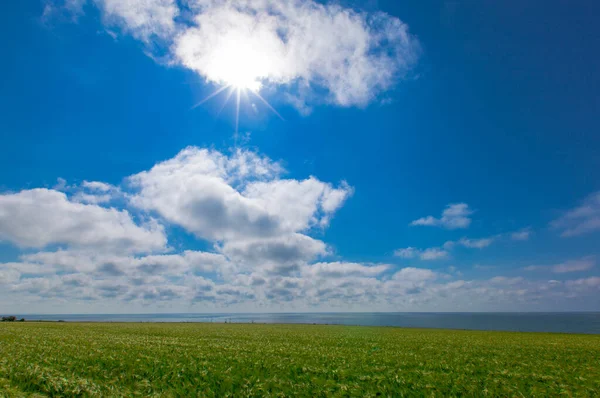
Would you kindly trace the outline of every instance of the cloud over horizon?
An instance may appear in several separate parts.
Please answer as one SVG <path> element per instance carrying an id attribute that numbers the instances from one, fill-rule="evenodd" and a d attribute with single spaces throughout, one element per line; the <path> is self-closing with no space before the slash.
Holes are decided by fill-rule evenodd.
<path id="1" fill-rule="evenodd" d="M 592 277 L 554 282 L 502 276 L 481 280 L 460 279 L 460 273 L 382 263 L 345 261 L 337 256 L 333 247 L 312 235 L 322 235 L 336 213 L 355 191 L 345 181 L 335 186 L 313 177 L 302 179 L 282 178 L 287 173 L 280 164 L 256 152 L 240 149 L 227 153 L 205 148 L 187 147 L 172 158 L 155 164 L 152 168 L 127 177 L 120 186 L 85 179 L 80 185 L 69 185 L 62 180 L 55 189 L 38 188 L 0 194 L 0 241 L 11 243 L 22 250 L 15 261 L 0 263 L 0 303 L 18 298 L 19 305 L 35 305 L 39 308 L 67 303 L 84 308 L 103 308 L 107 305 L 143 310 L 147 306 L 183 309 L 294 310 L 329 309 L 441 309 L 452 310 L 505 309 L 517 304 L 541 309 L 548 298 L 569 296 L 574 300 L 583 300 L 596 292 L 597 280 Z M 438 248 L 397 250 L 396 255 L 405 259 L 444 260 L 456 245 L 471 249 L 483 249 L 492 242 L 494 238 L 472 239 L 463 238 Z M 170 231 L 175 225 L 208 245 L 206 250 L 174 248 Z M 547 270 L 555 273 L 580 272 L 592 269 L 594 258 L 564 262 Z M 443 217 L 461 217 L 470 212 L 463 206 L 461 211 L 447 212 Z"/>

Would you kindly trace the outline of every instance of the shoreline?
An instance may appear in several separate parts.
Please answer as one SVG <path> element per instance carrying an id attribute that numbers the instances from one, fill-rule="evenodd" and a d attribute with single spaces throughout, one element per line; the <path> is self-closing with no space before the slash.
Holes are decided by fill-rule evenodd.
<path id="1" fill-rule="evenodd" d="M 27 320 L 26 318 L 24 322 L 0 322 L 10 324 L 22 324 L 26 323 L 33 324 L 37 323 L 48 324 L 58 323 L 59 324 L 92 324 L 96 325 L 100 324 L 115 325 L 138 325 L 142 324 L 151 325 L 191 325 L 189 324 L 204 325 L 210 324 L 217 325 L 228 325 L 249 326 L 253 325 L 268 326 L 309 326 L 363 328 L 411 330 L 461 332 L 480 332 L 526 334 L 544 334 L 574 336 L 600 336 L 600 332 L 571 332 L 549 331 L 512 330 L 490 329 L 429 327 L 409 326 L 381 325 L 343 324 L 335 323 L 307 323 L 297 322 L 293 323 L 275 322 L 220 322 L 184 321 L 105 321 L 83 320 Z"/>

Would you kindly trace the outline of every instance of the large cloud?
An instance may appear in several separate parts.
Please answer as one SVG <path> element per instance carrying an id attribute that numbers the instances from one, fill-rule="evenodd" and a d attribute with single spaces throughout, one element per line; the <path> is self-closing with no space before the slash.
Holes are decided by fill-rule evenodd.
<path id="1" fill-rule="evenodd" d="M 73 202 L 64 193 L 47 189 L 33 189 L 19 192 L 0 195 L 0 241 L 9 241 L 21 247 L 41 248 L 52 244 L 99 250 L 138 252 L 148 252 L 165 249 L 166 237 L 163 228 L 153 220 L 138 226 L 127 211 Z"/>
<path id="2" fill-rule="evenodd" d="M 312 1 L 288 0 L 273 2 L 261 0 L 211 0 L 192 2 L 198 12 L 191 27 L 187 28 L 175 39 L 173 50 L 177 60 L 187 67 L 197 72 L 208 80 L 220 84 L 226 84 L 239 76 L 238 65 L 243 65 L 245 72 L 249 78 L 255 77 L 264 82 L 280 84 L 296 84 L 302 87 L 318 86 L 328 92 L 330 101 L 343 106 L 368 104 L 379 92 L 387 89 L 399 77 L 403 76 L 416 60 L 419 49 L 418 43 L 408 32 L 408 27 L 398 19 L 383 13 L 370 14 L 356 11 L 336 4 L 322 4 Z"/>
<path id="3" fill-rule="evenodd" d="M 234 84 L 257 88 L 262 85 L 278 86 L 285 91 L 284 98 L 304 112 L 314 104 L 327 102 L 342 106 L 365 106 L 406 76 L 418 59 L 420 48 L 418 40 L 409 33 L 407 25 L 397 18 L 382 12 L 365 12 L 342 6 L 334 2 L 324 3 L 308 0 L 191 0 L 178 2 L 174 0 L 91 0 L 102 10 L 104 22 L 110 27 L 116 27 L 144 42 L 150 50 L 168 56 L 170 63 L 181 65 L 197 73 L 207 81 L 220 85 Z M 69 0 L 65 7 L 75 14 L 81 14 L 85 0 Z"/>
<path id="4" fill-rule="evenodd" d="M 0 195 L 0 239 L 28 249 L 14 259 L 0 264 L 0 308 L 54 312 L 58 304 L 67 311 L 147 311 L 150 304 L 153 310 L 181 311 L 234 310 L 240 311 L 299 310 L 502 310 L 513 309 L 548 310 L 548 303 L 563 303 L 565 308 L 591 308 L 598 303 L 598 278 L 585 274 L 594 268 L 595 257 L 567 261 L 553 266 L 531 268 L 560 275 L 577 272 L 578 280 L 530 280 L 512 275 L 480 280 L 459 279 L 459 272 L 395 266 L 390 264 L 346 261 L 337 257 L 334 248 L 311 234 L 322 236 L 329 222 L 353 191 L 345 182 L 336 187 L 313 177 L 302 179 L 281 178 L 285 172 L 280 164 L 251 151 L 240 150 L 229 153 L 190 147 L 171 159 L 159 163 L 150 169 L 125 179 L 125 183 L 117 187 L 98 181 L 69 185 L 64 181 L 54 189 L 34 189 Z M 444 257 L 455 247 L 484 248 L 497 237 L 480 239 L 460 239 L 436 248 L 399 250 L 397 254 L 404 258 L 419 257 L 424 260 Z M 205 241 L 206 251 L 189 249 L 197 242 L 189 244 L 176 239 L 168 246 L 165 232 L 174 230 L 170 225 L 177 225 Z M 465 216 L 465 207 L 443 214 L 442 219 Z"/>
<path id="5" fill-rule="evenodd" d="M 281 167 L 276 163 L 250 152 L 239 151 L 229 156 L 216 151 L 188 147 L 174 158 L 158 164 L 150 170 L 131 177 L 130 182 L 138 191 L 130 200 L 136 207 L 156 212 L 169 222 L 177 224 L 199 237 L 218 241 L 242 239 L 270 238 L 306 230 L 315 226 L 323 226 L 353 191 L 346 183 L 337 188 L 312 178 L 303 181 L 293 180 L 280 180 L 276 177 L 281 173 Z"/>

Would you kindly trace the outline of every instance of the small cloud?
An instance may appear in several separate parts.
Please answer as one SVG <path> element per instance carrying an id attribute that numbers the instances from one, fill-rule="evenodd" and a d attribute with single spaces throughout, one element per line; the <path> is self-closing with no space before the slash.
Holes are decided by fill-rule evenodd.
<path id="1" fill-rule="evenodd" d="M 474 213 L 473 212 L 466 203 L 459 203 L 455 204 L 449 204 L 443 212 L 441 218 L 436 218 L 432 216 L 424 217 L 411 222 L 410 226 L 430 226 L 441 227 L 447 229 L 461 229 L 468 228 L 472 220 L 469 216 Z"/>
<path id="2" fill-rule="evenodd" d="M 598 231 L 600 231 L 600 190 L 590 195 L 577 207 L 571 210 L 570 210 L 561 217 L 551 223 L 551 227 L 556 229 L 561 230 L 561 236 L 566 237 L 570 237 L 577 236 Z"/>
<path id="3" fill-rule="evenodd" d="M 410 259 L 418 257 L 422 260 L 427 261 L 437 260 L 447 258 L 449 254 L 448 252 L 440 248 L 417 249 L 412 247 L 401 249 L 397 249 L 394 253 L 395 256 L 407 259 Z"/>
<path id="4" fill-rule="evenodd" d="M 41 18 L 42 22 L 47 22 L 55 18 L 61 19 L 65 18 L 69 18 L 75 22 L 83 13 L 85 4 L 88 0 L 47 0 Z"/>
<path id="5" fill-rule="evenodd" d="M 448 252 L 442 249 L 438 248 L 430 248 L 425 250 L 420 254 L 420 258 L 423 260 L 434 260 L 443 259 L 448 257 Z"/>
<path id="6" fill-rule="evenodd" d="M 461 238 L 457 243 L 467 248 L 475 248 L 480 249 L 485 248 L 489 246 L 493 243 L 494 239 L 494 238 L 473 239 Z"/>
<path id="7" fill-rule="evenodd" d="M 395 250 L 394 255 L 394 256 L 409 259 L 411 259 L 415 257 L 419 254 L 420 250 L 412 247 L 408 247 L 408 248 L 399 249 Z"/>
<path id="8" fill-rule="evenodd" d="M 67 187 L 67 183 L 65 179 L 60 177 L 58 178 L 57 179 L 57 183 L 51 188 L 58 191 L 64 191 Z"/>
<path id="9" fill-rule="evenodd" d="M 530 227 L 523 229 L 519 231 L 514 232 L 510 234 L 511 239 L 515 241 L 524 241 L 529 240 L 530 237 L 533 233 Z"/>
<path id="10" fill-rule="evenodd" d="M 90 204 L 100 204 L 107 203 L 123 195 L 120 188 L 107 183 L 95 181 L 85 181 L 78 187 L 71 187 L 75 192 L 72 199 L 76 202 Z"/>
<path id="11" fill-rule="evenodd" d="M 452 250 L 458 245 L 468 248 L 482 249 L 491 245 L 495 241 L 496 237 L 483 238 L 479 239 L 471 239 L 464 237 L 457 241 L 448 241 L 444 243 L 443 248 L 446 250 Z"/>

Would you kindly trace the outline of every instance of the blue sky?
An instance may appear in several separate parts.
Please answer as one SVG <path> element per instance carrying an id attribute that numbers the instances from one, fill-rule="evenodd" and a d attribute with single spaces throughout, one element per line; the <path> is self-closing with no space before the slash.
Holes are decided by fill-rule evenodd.
<path id="1" fill-rule="evenodd" d="M 317 311 L 321 310 L 398 311 L 599 310 L 600 164 L 600 74 L 598 6 L 589 1 L 575 6 L 556 1 L 540 4 L 516 2 L 390 1 L 319 3 L 287 0 L 265 8 L 258 0 L 145 1 L 68 0 L 11 2 L 2 7 L 0 129 L 0 311 L 14 312 Z M 234 86 L 194 108 L 204 98 L 229 85 Z M 238 87 L 241 99 L 238 118 L 235 101 Z M 270 110 L 256 94 L 264 98 L 282 117 Z"/>

